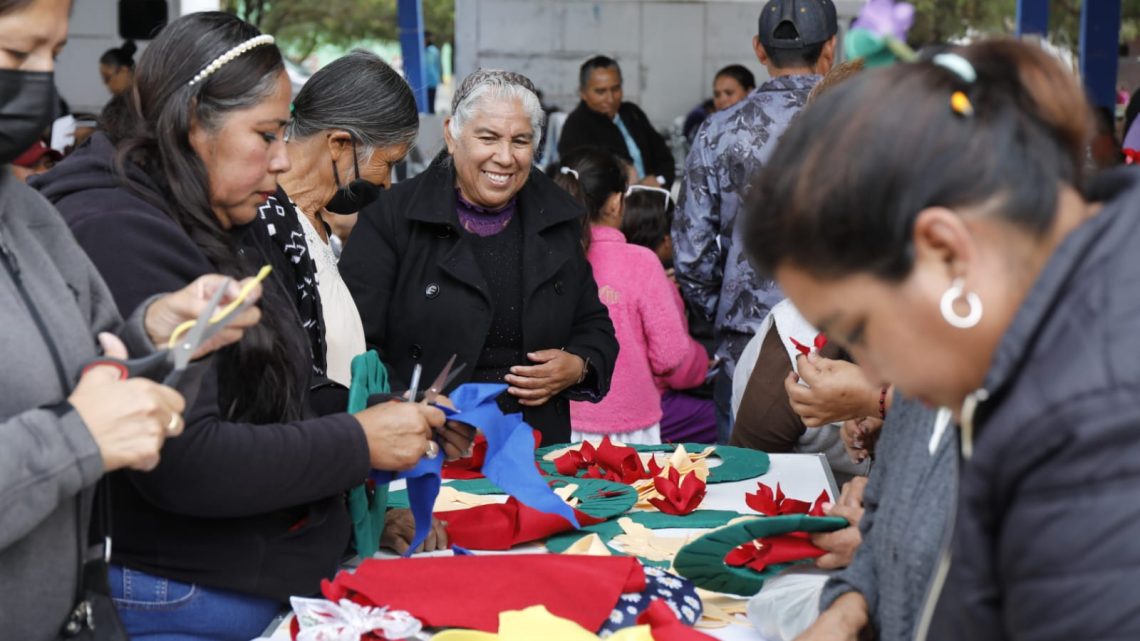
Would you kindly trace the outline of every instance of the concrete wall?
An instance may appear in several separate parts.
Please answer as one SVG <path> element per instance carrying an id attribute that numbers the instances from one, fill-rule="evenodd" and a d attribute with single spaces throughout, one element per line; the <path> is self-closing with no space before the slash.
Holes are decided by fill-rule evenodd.
<path id="1" fill-rule="evenodd" d="M 739 63 L 749 67 L 760 82 L 768 76 L 756 60 L 751 43 L 763 1 L 646 0 L 456 0 L 457 78 L 481 67 L 507 68 L 528 75 L 544 93 L 548 102 L 570 110 L 577 104 L 578 66 L 589 56 L 600 53 L 615 57 L 623 67 L 625 99 L 639 104 L 659 127 L 664 127 L 710 95 L 715 72 L 728 64 Z M 862 4 L 861 0 L 839 0 L 840 23 L 846 24 Z"/>
<path id="2" fill-rule="evenodd" d="M 103 85 L 98 69 L 98 59 L 108 49 L 122 45 L 122 40 L 118 35 L 118 2 L 114 0 L 83 0 L 74 2 L 69 28 L 69 40 L 58 61 L 56 71 L 57 87 L 74 112 L 99 112 L 111 96 Z M 169 19 L 192 11 L 217 10 L 221 0 L 167 0 Z M 138 41 L 140 53 L 145 49 L 146 42 Z"/>

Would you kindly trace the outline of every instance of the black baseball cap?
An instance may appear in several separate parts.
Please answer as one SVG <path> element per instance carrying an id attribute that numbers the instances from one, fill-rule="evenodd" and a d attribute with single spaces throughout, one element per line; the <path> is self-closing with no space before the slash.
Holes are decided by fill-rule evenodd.
<path id="1" fill-rule="evenodd" d="M 760 14 L 758 36 L 762 45 L 767 48 L 798 49 L 826 42 L 837 33 L 837 13 L 833 0 L 769 0 Z M 788 29 L 784 24 L 789 24 L 793 29 Z M 776 37 L 777 30 L 783 37 Z"/>

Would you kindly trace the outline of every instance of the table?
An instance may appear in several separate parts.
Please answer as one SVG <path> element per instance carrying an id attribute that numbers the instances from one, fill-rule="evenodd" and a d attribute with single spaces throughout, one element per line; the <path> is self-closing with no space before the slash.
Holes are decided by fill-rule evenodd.
<path id="1" fill-rule="evenodd" d="M 778 482 L 788 496 L 812 500 L 824 489 L 828 490 L 834 499 L 838 497 L 838 487 L 823 454 L 770 454 L 770 471 L 759 477 L 742 481 L 708 485 L 706 499 L 701 503 L 700 509 L 732 510 L 745 514 L 756 513 L 745 504 L 744 494 L 755 490 L 757 481 L 774 487 Z M 725 628 L 714 630 L 702 630 L 709 635 L 722 641 L 764 641 L 762 636 L 749 625 L 731 625 Z M 289 641 L 288 625 L 275 623 L 270 629 L 275 631 L 257 641 Z M 541 552 L 544 548 L 540 543 L 518 546 L 508 551 L 487 551 L 482 554 L 508 554 Z M 677 529 L 660 531 L 664 534 L 683 534 L 700 531 Z M 401 480 L 392 483 L 391 490 L 403 489 L 405 483 Z M 394 554 L 382 550 L 376 558 L 395 558 Z M 451 551 L 426 553 L 430 556 L 451 556 Z"/>

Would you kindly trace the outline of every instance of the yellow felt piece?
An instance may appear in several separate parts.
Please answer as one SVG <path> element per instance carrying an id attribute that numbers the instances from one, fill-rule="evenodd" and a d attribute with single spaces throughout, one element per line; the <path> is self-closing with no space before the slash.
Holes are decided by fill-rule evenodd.
<path id="1" fill-rule="evenodd" d="M 532 641 L 539 639 L 546 641 L 598 641 L 598 637 L 572 621 L 552 615 L 543 605 L 536 605 L 523 610 L 503 612 L 499 615 L 499 634 L 467 630 L 448 630 L 434 636 L 432 641 Z M 641 625 L 620 630 L 607 638 L 616 641 L 653 641 L 649 626 Z"/>
<path id="2" fill-rule="evenodd" d="M 562 554 L 597 556 L 612 556 L 612 552 L 603 542 L 597 533 L 593 533 L 580 539 L 568 547 Z"/>
<path id="3" fill-rule="evenodd" d="M 579 486 L 576 484 L 569 484 L 553 490 L 555 494 L 559 496 L 562 500 L 572 507 L 577 507 L 579 500 L 572 495 L 578 490 Z"/>
<path id="4" fill-rule="evenodd" d="M 748 625 L 747 619 L 740 616 L 746 614 L 747 601 L 733 596 L 697 588 L 697 593 L 702 602 L 703 612 L 701 619 L 696 623 L 695 627 L 705 629 L 712 629 L 723 628 L 733 624 L 738 625 Z"/>
<path id="5" fill-rule="evenodd" d="M 476 506 L 501 503 L 502 495 L 477 495 L 460 491 L 446 485 L 442 485 L 433 508 L 433 512 L 443 512 L 467 509 Z"/>
<path id="6" fill-rule="evenodd" d="M 680 549 L 691 540 L 692 536 L 680 538 L 676 537 L 662 537 L 652 530 L 625 517 L 618 520 L 618 524 L 622 528 L 624 533 L 613 537 L 612 542 L 620 547 L 625 553 L 656 561 L 671 561 Z"/>

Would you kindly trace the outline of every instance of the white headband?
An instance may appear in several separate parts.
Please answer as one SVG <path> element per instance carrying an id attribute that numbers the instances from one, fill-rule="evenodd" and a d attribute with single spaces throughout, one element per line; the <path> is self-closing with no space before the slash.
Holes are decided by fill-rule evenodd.
<path id="1" fill-rule="evenodd" d="M 567 166 L 563 166 L 559 172 L 565 175 L 573 175 L 574 179 L 579 179 L 579 172 L 572 168 Z"/>
<path id="2" fill-rule="evenodd" d="M 215 59 L 200 71 L 194 78 L 189 81 L 188 85 L 193 86 L 198 83 L 203 81 L 216 72 L 223 66 L 245 53 L 259 46 L 274 44 L 275 40 L 272 35 L 264 34 L 250 39 L 234 47 Z"/>
<path id="3" fill-rule="evenodd" d="M 933 64 L 940 66 L 950 71 L 960 78 L 965 84 L 973 84 L 977 79 L 977 74 L 975 69 L 969 61 L 959 54 L 950 52 L 938 54 L 932 58 Z"/>
<path id="4" fill-rule="evenodd" d="M 663 188 L 636 184 L 628 186 L 625 196 L 628 197 L 638 191 L 648 191 L 663 194 L 665 198 L 665 203 L 667 208 L 672 198 L 671 192 Z"/>

